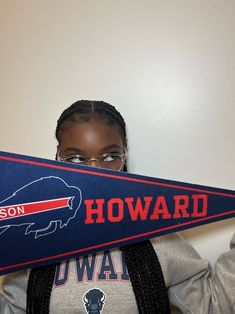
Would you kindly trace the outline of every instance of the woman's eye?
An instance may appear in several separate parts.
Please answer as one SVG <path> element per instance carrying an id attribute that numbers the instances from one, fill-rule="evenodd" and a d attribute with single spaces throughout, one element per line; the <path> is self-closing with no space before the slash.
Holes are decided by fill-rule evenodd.
<path id="1" fill-rule="evenodd" d="M 118 158 L 118 157 L 115 153 L 112 153 L 104 155 L 103 160 L 103 161 L 107 162 L 111 162 Z"/>
<path id="2" fill-rule="evenodd" d="M 73 163 L 78 163 L 76 164 L 83 163 L 85 162 L 85 158 L 81 156 L 74 156 L 66 159 L 68 160 L 66 161 Z"/>

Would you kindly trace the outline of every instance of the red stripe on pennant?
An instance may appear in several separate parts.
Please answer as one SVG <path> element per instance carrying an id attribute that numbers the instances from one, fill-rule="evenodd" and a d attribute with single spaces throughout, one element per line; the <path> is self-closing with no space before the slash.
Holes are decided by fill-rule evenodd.
<path id="1" fill-rule="evenodd" d="M 69 200 L 73 197 L 68 197 L 64 198 L 50 200 L 47 200 L 39 202 L 35 202 L 22 204 L 3 206 L 5 207 L 0 207 L 0 220 L 5 220 L 33 214 L 37 213 L 41 213 L 47 211 L 49 211 L 69 206 Z"/>
<path id="2" fill-rule="evenodd" d="M 67 171 L 74 172 L 89 174 L 96 176 L 98 176 L 117 179 L 125 181 L 129 181 L 142 183 L 146 184 L 159 186 L 190 191 L 203 192 L 211 195 L 215 195 L 228 197 L 235 198 L 235 194 L 230 194 L 222 192 L 212 191 L 211 191 L 207 189 L 198 188 L 182 186 L 176 182 L 177 183 L 173 184 L 158 182 L 144 179 L 140 179 L 127 177 L 123 177 L 119 175 L 115 175 L 106 173 L 96 172 L 95 170 L 91 171 L 87 170 L 84 170 L 80 168 L 72 168 L 66 167 L 64 162 L 60 163 L 64 166 L 57 165 L 41 162 L 17 158 L 4 156 L 0 156 L 0 160 L 6 160 L 25 164 L 34 165 L 41 167 L 44 167 L 58 169 Z"/>

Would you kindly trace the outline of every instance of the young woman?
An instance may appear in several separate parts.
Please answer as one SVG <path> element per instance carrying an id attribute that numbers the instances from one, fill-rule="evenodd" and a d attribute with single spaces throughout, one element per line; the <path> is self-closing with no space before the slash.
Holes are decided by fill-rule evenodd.
<path id="1" fill-rule="evenodd" d="M 235 235 L 231 243 L 231 251 L 220 256 L 215 267 L 215 272 L 211 270 L 208 262 L 201 259 L 191 246 L 175 234 L 145 241 L 133 245 L 68 260 L 56 265 L 50 265 L 26 271 L 22 271 L 4 276 L 2 293 L 0 299 L 0 314 L 24 313 L 37 314 L 91 313 L 95 314 L 102 313 L 176 313 L 176 308 L 182 313 L 199 313 L 203 314 L 212 313 L 235 313 Z M 57 160 L 127 172 L 127 144 L 125 123 L 122 116 L 112 105 L 99 101 L 78 101 L 64 111 L 57 122 L 56 137 L 58 141 Z"/>

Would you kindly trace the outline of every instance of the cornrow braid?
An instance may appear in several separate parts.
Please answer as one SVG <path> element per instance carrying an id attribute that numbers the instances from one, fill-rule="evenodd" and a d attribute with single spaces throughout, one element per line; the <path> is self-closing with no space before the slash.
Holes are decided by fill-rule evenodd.
<path id="1" fill-rule="evenodd" d="M 140 313 L 157 313 L 159 314 L 170 313 L 169 301 L 163 275 L 159 261 L 157 256 L 150 241 L 145 241 L 123 247 L 121 249 L 124 253 L 125 258 L 130 278 L 136 298 L 137 305 Z"/>
<path id="2" fill-rule="evenodd" d="M 26 314 L 45 314 L 49 313 L 50 299 L 53 284 L 55 275 L 56 266 L 57 265 L 53 264 L 48 266 L 44 266 L 32 269 L 29 275 L 27 290 L 27 297 Z"/>
<path id="3" fill-rule="evenodd" d="M 121 250 L 123 251 L 133 289 L 135 295 L 139 313 L 144 314 L 151 314 L 155 313 L 162 314 L 166 314 L 170 313 L 169 301 L 162 271 L 157 255 L 150 241 L 148 240 L 138 243 L 122 247 Z M 118 111 L 111 105 L 102 101 L 97 101 L 81 100 L 74 103 L 63 112 L 58 120 L 55 135 L 59 143 L 60 143 L 62 133 L 74 122 L 84 122 L 93 119 L 118 127 L 122 138 L 125 150 L 127 147 L 126 128 L 124 119 Z M 55 273 L 55 265 L 49 265 L 31 270 L 29 278 L 27 293 L 27 314 L 49 314 L 50 297 Z M 126 164 L 123 171 L 127 172 Z"/>
<path id="4" fill-rule="evenodd" d="M 61 134 L 66 127 L 70 126 L 71 122 L 81 122 L 88 121 L 93 118 L 99 120 L 106 122 L 108 124 L 113 124 L 119 126 L 125 148 L 127 144 L 126 139 L 126 129 L 125 122 L 123 118 L 119 112 L 115 108 L 115 107 L 103 101 L 95 101 L 81 100 L 74 103 L 69 107 L 63 111 L 57 122 L 57 125 L 55 133 L 56 138 L 59 143 L 61 138 Z"/>

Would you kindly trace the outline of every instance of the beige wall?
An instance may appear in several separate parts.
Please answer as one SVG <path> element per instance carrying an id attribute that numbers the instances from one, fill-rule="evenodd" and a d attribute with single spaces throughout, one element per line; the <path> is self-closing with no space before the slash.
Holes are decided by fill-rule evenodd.
<path id="1" fill-rule="evenodd" d="M 132 1 L 128 0 L 118 1 L 107 0 L 103 1 L 54 0 L 50 1 L 0 0 L 0 9 L 1 66 L 0 75 L 0 123 L 1 127 L 0 140 L 2 150 L 50 158 L 54 158 L 56 143 L 54 139 L 55 124 L 61 110 L 77 99 L 102 99 L 116 105 L 126 118 L 128 126 L 130 153 L 130 170 L 137 173 L 189 182 L 234 189 L 235 129 L 235 18 L 235 2 L 227 0 L 168 1 L 162 0 Z M 214 263 L 220 252 L 228 249 L 229 240 L 234 230 L 235 219 L 195 229 L 184 233 L 204 257 L 210 259 Z"/>

